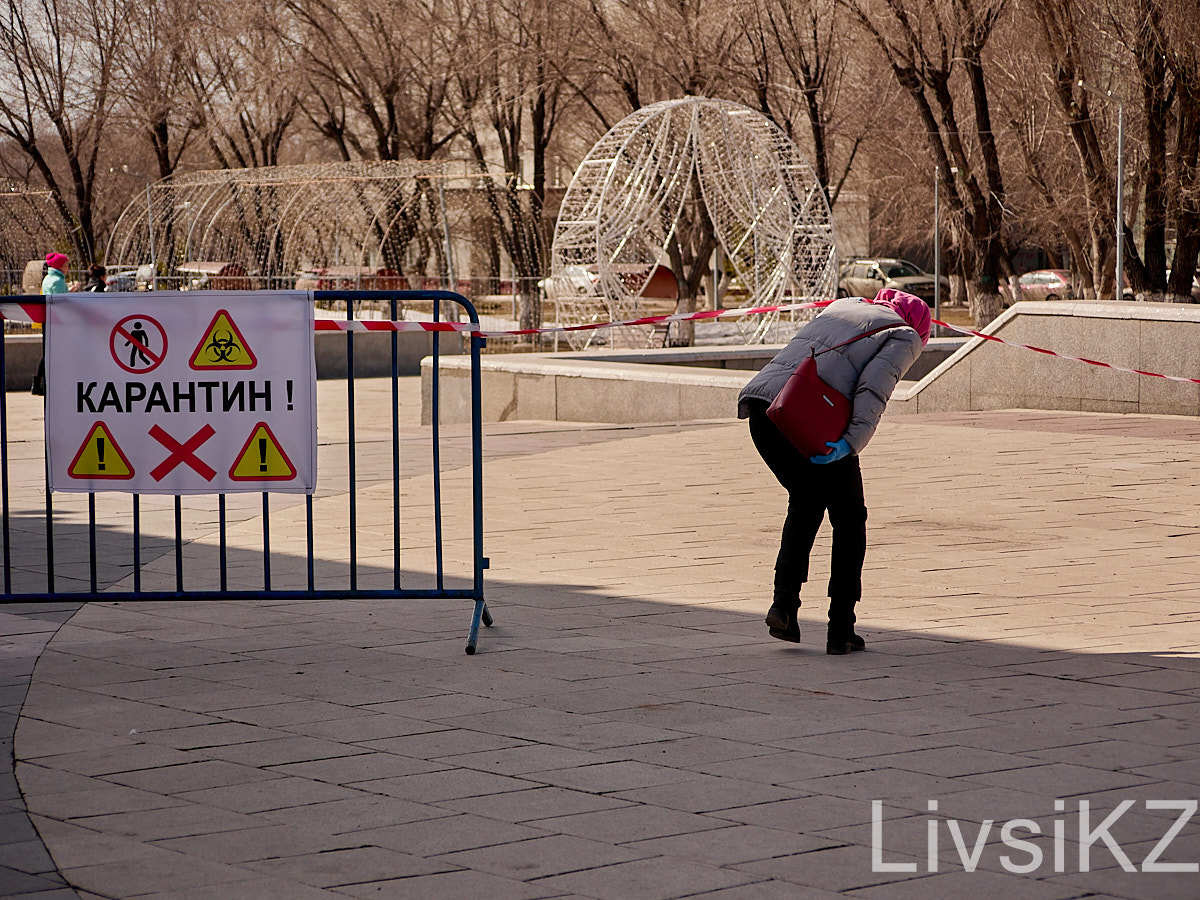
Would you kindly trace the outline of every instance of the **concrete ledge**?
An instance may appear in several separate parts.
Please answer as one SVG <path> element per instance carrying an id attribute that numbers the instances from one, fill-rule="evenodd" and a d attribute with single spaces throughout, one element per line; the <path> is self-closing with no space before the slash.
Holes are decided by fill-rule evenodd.
<path id="1" fill-rule="evenodd" d="M 730 370 L 758 371 L 783 348 L 785 343 L 745 346 L 719 346 L 639 349 L 580 353 L 559 353 L 554 358 L 623 363 L 657 364 Z M 931 339 L 920 357 L 904 377 L 915 380 L 921 378 L 965 344 L 968 339 L 960 337 Z"/>
<path id="2" fill-rule="evenodd" d="M 896 411 L 931 412 L 1016 408 L 1053 409 L 1092 412 L 1125 412 L 1200 416 L 1200 386 L 1129 374 L 1039 354 L 973 337 L 963 347 L 910 387 L 897 390 L 891 405 Z M 1185 377 L 1200 377 L 1200 306 L 1190 304 L 1021 302 L 1011 307 L 981 332 L 1013 341 L 1131 368 Z"/>
<path id="3" fill-rule="evenodd" d="M 720 369 L 681 368 L 670 365 L 560 359 L 550 354 L 517 354 L 484 357 L 483 364 L 483 421 L 494 422 L 522 419 L 611 423 L 618 424 L 685 421 L 735 416 L 737 394 L 751 375 L 745 371 L 726 372 Z M 441 360 L 440 421 L 445 423 L 470 421 L 470 361 L 467 356 Z M 431 423 L 432 358 L 422 359 L 422 423 Z"/>
<path id="4" fill-rule="evenodd" d="M 4 344 L 5 354 L 5 376 L 4 391 L 29 391 L 40 360 L 43 354 L 43 338 L 41 334 L 16 334 L 6 336 Z"/>
<path id="5" fill-rule="evenodd" d="M 483 393 L 482 407 L 483 421 L 538 420 L 612 423 L 680 422 L 734 417 L 738 393 L 753 374 L 778 352 L 783 345 L 763 345 L 747 347 L 672 348 L 584 353 L 484 355 L 482 362 Z M 445 423 L 470 421 L 470 359 L 460 357 L 442 360 L 439 421 Z M 926 372 L 964 343 L 963 339 L 936 339 L 912 370 Z M 432 358 L 421 360 L 423 424 L 432 422 L 431 396 Z"/>
<path id="6" fill-rule="evenodd" d="M 356 377 L 383 377 L 391 374 L 390 332 L 368 332 L 354 334 L 354 372 Z M 343 378 L 346 374 L 347 342 L 346 333 L 330 332 L 316 332 L 314 338 L 317 378 Z M 421 360 L 432 353 L 433 334 L 422 332 L 398 332 L 396 336 L 399 375 L 415 375 L 420 372 Z M 457 335 L 447 333 L 440 336 L 439 353 L 453 355 L 464 353 L 464 340 Z"/>

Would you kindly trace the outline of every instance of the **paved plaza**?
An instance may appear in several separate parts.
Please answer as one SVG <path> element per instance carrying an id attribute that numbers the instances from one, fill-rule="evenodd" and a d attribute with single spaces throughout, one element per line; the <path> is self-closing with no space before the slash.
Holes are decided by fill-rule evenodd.
<path id="1" fill-rule="evenodd" d="M 1200 862 L 1200 816 L 1187 821 L 1164 850 L 1156 845 L 1200 794 L 1200 421 L 1190 418 L 1002 411 L 886 417 L 863 459 L 871 529 L 860 624 L 869 651 L 841 658 L 824 655 L 823 576 L 828 570 L 829 530 L 819 535 L 797 646 L 769 639 L 763 622 L 785 499 L 737 421 L 631 427 L 519 422 L 489 426 L 485 446 L 487 594 L 495 619 L 472 658 L 463 653 L 470 605 L 444 602 L 287 601 L 19 606 L 2 611 L 5 714 L 14 733 L 15 775 L 0 781 L 0 895 L 48 898 L 382 898 L 802 900 L 806 898 L 1197 898 L 1200 873 L 1152 869 Z M 386 417 L 366 417 L 359 455 L 360 579 L 391 578 L 390 452 L 369 431 L 389 432 Z M 406 383 L 405 583 L 431 578 L 428 440 Z M 333 553 L 347 535 L 346 497 L 335 488 L 345 457 L 335 419 L 341 395 L 323 381 L 318 553 Z M 469 479 L 463 430 L 450 428 L 444 464 L 448 571 L 469 575 Z M 272 497 L 273 578 L 283 584 L 303 570 L 303 503 Z M 41 460 L 39 411 L 29 397 L 10 395 L 15 493 Z M 231 571 L 248 583 L 258 576 L 259 501 L 231 505 Z M 174 576 L 167 517 L 148 504 L 147 587 Z M 201 512 L 189 519 L 188 578 L 210 579 L 215 525 Z M 128 586 L 128 564 L 106 554 L 103 584 Z M 78 542 L 78 505 L 63 501 L 61 531 Z M 14 510 L 32 542 L 34 490 Z M 359 403 L 384 409 L 386 388 L 363 384 Z M 86 553 L 61 548 L 62 567 L 86 566 Z M 1118 810 L 1115 824 L 1087 842 L 1084 833 Z M 40 578 L 36 559 L 22 563 L 21 578 Z"/>

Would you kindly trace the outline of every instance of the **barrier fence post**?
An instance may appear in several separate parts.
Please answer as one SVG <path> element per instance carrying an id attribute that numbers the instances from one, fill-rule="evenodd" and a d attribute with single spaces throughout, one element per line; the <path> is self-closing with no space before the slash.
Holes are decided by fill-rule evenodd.
<path id="1" fill-rule="evenodd" d="M 481 621 L 489 627 L 493 623 L 485 603 L 483 593 L 483 572 L 490 562 L 483 554 L 483 498 L 482 465 L 473 467 L 472 490 L 473 516 L 474 578 L 475 604 L 466 649 L 466 654 L 473 655 L 476 651 L 479 626 Z M 482 460 L 481 372 L 480 355 L 486 339 L 473 334 L 470 338 L 472 396 L 471 400 L 472 430 L 472 458 Z"/>
<path id="2" fill-rule="evenodd" d="M 0 529 L 0 537 L 3 541 L 3 587 L 6 594 L 12 592 L 11 561 L 9 477 L 7 410 L 7 387 L 6 324 L 0 321 L 0 515 L 2 522 Z"/>
<path id="3" fill-rule="evenodd" d="M 347 330 L 346 356 L 347 411 L 348 450 L 349 552 L 349 582 L 351 591 L 357 590 L 357 528 L 356 480 L 355 413 L 354 330 Z M 349 295 L 346 298 L 346 320 L 355 320 L 354 297 Z"/>
<path id="4" fill-rule="evenodd" d="M 399 388 L 398 383 L 398 332 L 392 331 L 390 336 L 391 412 L 393 499 L 393 587 L 397 589 L 401 588 L 401 551 L 400 486 Z M 394 297 L 389 302 L 389 316 L 393 321 L 397 319 L 397 303 Z"/>
<path id="5" fill-rule="evenodd" d="M 440 453 L 440 333 L 435 330 L 432 334 L 432 370 L 431 395 L 433 466 L 433 483 L 435 559 L 437 586 L 439 590 L 444 589 L 442 532 L 441 527 L 441 476 Z M 434 324 L 440 321 L 440 299 L 436 298 L 433 300 L 432 315 Z"/>

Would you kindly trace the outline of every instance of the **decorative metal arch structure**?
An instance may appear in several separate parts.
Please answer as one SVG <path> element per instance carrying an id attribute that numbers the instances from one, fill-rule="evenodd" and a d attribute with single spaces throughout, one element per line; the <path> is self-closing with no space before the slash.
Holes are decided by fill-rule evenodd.
<path id="1" fill-rule="evenodd" d="M 557 302 L 565 325 L 637 317 L 644 293 L 657 266 L 669 265 L 668 244 L 698 218 L 688 211 L 701 202 L 727 261 L 747 295 L 746 305 L 772 305 L 800 300 L 833 298 L 836 291 L 836 247 L 830 208 L 814 172 L 797 147 L 773 122 L 754 110 L 729 101 L 688 96 L 643 107 L 619 122 L 593 146 L 575 173 L 560 208 L 551 253 L 551 276 L 546 290 Z M 746 343 L 764 340 L 778 319 L 777 314 L 738 320 Z M 615 329 L 610 341 L 630 343 L 646 340 L 629 329 Z M 584 346 L 595 332 L 569 333 L 574 346 Z"/>
<path id="2" fill-rule="evenodd" d="M 218 264 L 227 266 L 257 287 L 289 287 L 304 275 L 342 286 L 348 281 L 378 287 L 403 287 L 400 276 L 424 276 L 431 266 L 438 275 L 444 265 L 443 221 L 437 214 L 437 178 L 444 174 L 445 164 L 437 162 L 368 161 L 227 170 L 208 170 L 179 174 L 149 185 L 145 193 L 133 199 L 114 226 L 106 257 L 109 266 L 135 266 L 153 263 L 165 279 L 181 271 L 218 271 Z M 376 283 L 380 274 L 392 279 L 387 285 Z"/>

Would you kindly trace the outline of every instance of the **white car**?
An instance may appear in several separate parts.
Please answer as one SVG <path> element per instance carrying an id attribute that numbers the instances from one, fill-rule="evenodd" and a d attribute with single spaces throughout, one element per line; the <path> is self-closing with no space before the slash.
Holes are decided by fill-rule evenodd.
<path id="1" fill-rule="evenodd" d="M 599 292 L 597 286 L 600 279 L 599 274 L 591 271 L 584 265 L 565 266 L 560 272 L 538 282 L 539 287 L 549 299 L 566 299 L 598 296 Z"/>

